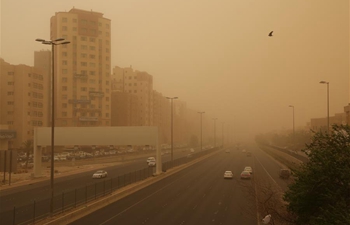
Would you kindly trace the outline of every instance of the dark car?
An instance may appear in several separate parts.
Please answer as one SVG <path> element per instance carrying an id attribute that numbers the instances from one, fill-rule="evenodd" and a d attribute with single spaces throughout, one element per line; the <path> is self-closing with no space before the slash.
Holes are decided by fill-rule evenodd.
<path id="1" fill-rule="evenodd" d="M 292 172 L 288 169 L 281 169 L 279 175 L 280 178 L 284 179 L 288 179 L 290 177 L 291 173 Z"/>

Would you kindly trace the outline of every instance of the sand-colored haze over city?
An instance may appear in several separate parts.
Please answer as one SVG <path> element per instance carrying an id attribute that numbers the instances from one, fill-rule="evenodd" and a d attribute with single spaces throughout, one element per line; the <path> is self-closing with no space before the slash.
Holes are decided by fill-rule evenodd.
<path id="1" fill-rule="evenodd" d="M 153 76 L 154 88 L 165 96 L 176 96 L 187 103 L 188 108 L 206 112 L 205 116 L 217 117 L 219 122 L 230 124 L 237 133 L 250 134 L 274 130 L 292 129 L 292 111 L 289 105 L 294 105 L 296 127 L 304 127 L 311 118 L 327 117 L 327 86 L 318 83 L 322 80 L 328 81 L 330 86 L 330 115 L 343 112 L 343 108 L 349 103 L 349 0 L 218 0 L 181 0 L 175 1 L 153 0 L 64 0 L 58 1 L 36 0 L 1 0 L 1 53 L 0 57 L 12 64 L 24 64 L 33 66 L 34 58 L 34 51 L 49 48 L 35 42 L 36 38 L 48 39 L 50 35 L 50 19 L 57 12 L 68 11 L 73 8 L 100 12 L 111 21 L 111 66 L 127 67 L 131 65 L 133 69 L 147 72 Z M 274 31 L 273 37 L 268 37 L 269 31 Z"/>

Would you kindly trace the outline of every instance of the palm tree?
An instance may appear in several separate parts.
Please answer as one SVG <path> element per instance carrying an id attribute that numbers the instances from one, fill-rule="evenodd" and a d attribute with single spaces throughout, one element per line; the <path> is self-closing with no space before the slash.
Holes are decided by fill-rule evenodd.
<path id="1" fill-rule="evenodd" d="M 28 141 L 24 141 L 22 144 L 23 148 L 26 152 L 26 163 L 25 168 L 27 171 L 28 167 L 29 155 L 32 151 L 33 153 L 33 141 L 31 140 L 26 140 Z"/>

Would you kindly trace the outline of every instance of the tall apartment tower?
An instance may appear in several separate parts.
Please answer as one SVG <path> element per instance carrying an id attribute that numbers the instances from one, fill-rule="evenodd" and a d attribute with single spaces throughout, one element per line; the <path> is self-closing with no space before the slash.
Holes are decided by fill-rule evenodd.
<path id="1" fill-rule="evenodd" d="M 112 88 L 114 91 L 118 91 L 132 95 L 136 95 L 137 97 L 138 104 L 137 108 L 138 112 L 135 126 L 153 126 L 153 76 L 145 72 L 135 71 L 131 68 L 121 68 L 116 65 L 113 69 L 112 80 Z"/>
<path id="2" fill-rule="evenodd" d="M 23 142 L 30 140 L 33 140 L 34 127 L 41 127 L 48 126 L 47 120 L 48 112 L 48 102 L 47 89 L 49 88 L 47 85 L 47 78 L 41 70 L 27 65 L 13 65 L 4 61 L 4 60 L 0 58 L 0 124 L 4 124 L 8 125 L 9 129 L 16 131 L 16 138 L 10 140 L 10 148 L 17 148 L 21 147 Z"/>
<path id="3" fill-rule="evenodd" d="M 71 42 L 68 44 L 55 46 L 55 108 L 56 118 L 55 122 L 56 126 L 81 126 L 85 127 L 90 126 L 110 126 L 110 121 L 111 107 L 110 103 L 111 95 L 111 79 L 110 75 L 111 69 L 111 23 L 110 19 L 104 18 L 102 13 L 77 9 L 73 8 L 68 12 L 57 12 L 51 19 L 51 40 L 59 38 L 63 38 Z"/>
<path id="4" fill-rule="evenodd" d="M 45 87 L 47 87 L 45 90 L 45 95 L 46 95 L 48 99 L 48 103 L 43 106 L 47 108 L 48 115 L 45 115 L 47 122 L 48 125 L 51 125 L 51 95 L 52 91 L 51 87 L 52 79 L 51 81 L 52 75 L 51 70 L 52 66 L 51 51 L 49 50 L 42 50 L 40 51 L 35 51 L 34 54 L 34 67 L 40 69 L 42 72 L 46 82 Z"/>

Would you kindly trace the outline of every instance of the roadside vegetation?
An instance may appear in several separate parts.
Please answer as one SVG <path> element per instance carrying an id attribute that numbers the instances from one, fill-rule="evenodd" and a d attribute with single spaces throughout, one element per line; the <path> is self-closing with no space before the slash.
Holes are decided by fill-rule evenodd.
<path id="1" fill-rule="evenodd" d="M 288 189 L 283 196 L 284 206 L 276 206 L 278 199 L 271 197 L 277 194 L 270 188 L 262 188 L 261 197 L 259 203 L 269 213 L 274 214 L 272 218 L 277 216 L 288 224 L 307 225 L 339 225 L 350 224 L 350 125 L 333 125 L 329 133 L 324 131 L 312 132 L 310 136 L 310 141 L 305 141 L 304 146 L 301 150 L 308 158 L 307 162 L 292 168 L 293 172 L 293 180 Z M 276 136 L 266 135 L 261 135 L 256 138 L 257 143 L 261 146 L 272 144 L 269 138 L 274 137 L 274 143 L 287 143 L 284 141 L 277 141 Z"/>

